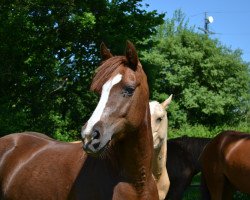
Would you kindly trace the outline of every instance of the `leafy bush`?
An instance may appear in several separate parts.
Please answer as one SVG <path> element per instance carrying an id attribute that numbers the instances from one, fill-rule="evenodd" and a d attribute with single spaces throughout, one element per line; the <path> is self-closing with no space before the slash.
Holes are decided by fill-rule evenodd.
<path id="1" fill-rule="evenodd" d="M 249 87 L 250 83 L 249 63 L 245 63 L 241 58 L 242 52 L 239 50 L 233 50 L 224 46 L 217 40 L 210 39 L 208 35 L 196 33 L 192 27 L 188 27 L 184 14 L 180 11 L 177 11 L 172 19 L 167 19 L 165 23 L 159 26 L 157 34 L 150 38 L 152 47 L 142 52 L 143 61 L 151 65 L 155 72 L 148 75 L 149 81 L 151 84 L 151 99 L 162 101 L 163 93 L 173 94 L 173 100 L 169 109 L 170 119 L 170 125 L 175 128 L 180 128 L 185 124 L 195 125 L 200 124 L 213 128 L 217 126 L 234 125 L 247 118 L 249 121 L 250 99 Z"/>
<path id="2" fill-rule="evenodd" d="M 179 137 L 185 135 L 192 137 L 209 137 L 211 138 L 215 136 L 222 131 L 227 130 L 232 130 L 250 133 L 250 127 L 249 123 L 245 122 L 240 122 L 239 124 L 232 126 L 223 125 L 210 128 L 206 126 L 202 125 L 196 125 L 192 126 L 192 125 L 185 124 L 178 129 L 173 128 L 169 127 L 168 134 L 168 138 L 172 138 Z"/>

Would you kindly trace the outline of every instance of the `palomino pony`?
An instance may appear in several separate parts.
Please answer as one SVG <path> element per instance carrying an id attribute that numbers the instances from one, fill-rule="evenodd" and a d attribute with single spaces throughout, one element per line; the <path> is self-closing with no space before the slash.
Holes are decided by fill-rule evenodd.
<path id="1" fill-rule="evenodd" d="M 150 122 L 149 99 L 147 80 L 146 76 L 138 59 L 136 51 L 132 43 L 127 42 L 126 52 L 126 56 L 112 56 L 106 47 L 102 43 L 101 48 L 102 56 L 105 60 L 99 68 L 92 83 L 91 89 L 96 91 L 101 94 L 101 98 L 93 114 L 82 129 L 82 133 L 83 143 L 68 143 L 60 142 L 35 134 L 35 135 L 24 133 L 13 134 L 0 138 L 0 200 L 10 200 L 64 200 L 68 199 L 87 200 L 154 200 L 158 199 L 158 194 L 155 182 L 152 175 L 152 168 L 151 164 L 153 153 L 153 142 Z M 85 152 L 81 149 L 83 145 Z"/>
<path id="2" fill-rule="evenodd" d="M 153 167 L 153 174 L 156 181 L 160 200 L 164 200 L 169 189 L 170 182 L 169 181 L 168 173 L 166 168 L 167 150 L 167 135 L 168 121 L 167 114 L 166 110 L 172 99 L 172 95 L 170 95 L 170 97 L 160 104 L 160 103 L 156 101 L 152 101 L 149 103 L 150 107 L 151 119 L 151 123 L 154 145 Z"/>
<path id="3" fill-rule="evenodd" d="M 183 198 L 185 190 L 187 189 L 191 182 L 193 177 L 201 171 L 201 166 L 199 162 L 199 158 L 203 150 L 207 144 L 211 140 L 210 138 L 194 137 L 183 136 L 176 138 L 172 139 L 168 139 L 167 144 L 168 151 L 167 158 L 167 164 L 166 164 L 169 177 L 170 181 L 170 186 L 168 194 L 166 199 L 176 200 L 180 200 Z M 200 189 L 203 190 L 203 184 Z"/>
<path id="4" fill-rule="evenodd" d="M 249 182 L 250 178 L 250 134 L 241 132 L 233 131 L 224 131 L 219 134 L 207 145 L 202 154 L 201 158 L 202 168 L 202 172 L 212 200 L 231 200 L 233 196 L 234 191 L 238 190 L 244 193 L 250 194 L 250 186 Z"/>

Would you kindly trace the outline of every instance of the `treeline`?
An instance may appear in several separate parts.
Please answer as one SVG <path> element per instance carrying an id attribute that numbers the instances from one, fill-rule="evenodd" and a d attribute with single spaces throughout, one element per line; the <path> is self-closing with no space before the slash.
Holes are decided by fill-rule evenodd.
<path id="1" fill-rule="evenodd" d="M 241 57 L 242 53 L 241 49 L 233 50 L 223 45 L 217 40 L 210 39 L 208 35 L 195 32 L 195 27 L 190 27 L 183 13 L 178 9 L 172 18 L 167 19 L 164 24 L 158 26 L 156 34 L 146 41 L 151 41 L 151 47 L 142 52 L 144 62 L 153 66 L 151 73 L 153 76 L 151 80 L 152 88 L 152 99 L 164 100 L 167 95 L 173 94 L 174 97 L 169 109 L 169 122 L 171 127 L 177 135 L 187 134 L 191 135 L 210 136 L 214 135 L 224 129 L 237 129 L 250 132 L 250 67 L 249 63 L 244 62 Z"/>
<path id="2" fill-rule="evenodd" d="M 94 0 L 72 1 L 58 0 L 54 1 L 38 0 L 32 0 L 15 1 L 3 1 L 0 6 L 0 91 L 0 134 L 2 135 L 13 132 L 29 130 L 44 132 L 60 139 L 66 139 L 78 137 L 80 128 L 84 124 L 95 107 L 97 97 L 88 91 L 93 73 L 99 64 L 99 46 L 102 41 L 111 48 L 113 54 L 121 54 L 127 39 L 133 41 L 139 49 L 147 48 L 139 43 L 154 33 L 157 25 L 162 24 L 164 15 L 160 15 L 155 12 L 145 12 L 139 0 L 121 1 Z"/>
<path id="3" fill-rule="evenodd" d="M 148 75 L 152 99 L 163 100 L 167 95 L 174 94 L 174 99 L 169 111 L 171 120 L 170 127 L 179 129 L 185 124 L 195 125 L 214 126 L 221 124 L 236 124 L 240 122 L 249 120 L 249 65 L 242 60 L 240 50 L 233 51 L 204 35 L 197 33 L 185 23 L 184 18 L 180 12 L 171 19 L 163 20 L 165 16 L 154 11 L 150 12 L 146 11 L 142 1 L 138 0 L 126 1 L 87 0 L 83 1 L 63 1 L 26 0 L 21 1 L 2 2 L 0 8 L 0 135 L 29 130 L 43 132 L 58 139 L 66 140 L 77 139 L 80 135 L 80 129 L 95 108 L 98 97 L 88 90 L 95 70 L 100 63 L 99 46 L 102 41 L 109 47 L 114 55 L 122 54 L 126 39 L 131 40 L 136 46 L 140 53 L 140 58 Z"/>

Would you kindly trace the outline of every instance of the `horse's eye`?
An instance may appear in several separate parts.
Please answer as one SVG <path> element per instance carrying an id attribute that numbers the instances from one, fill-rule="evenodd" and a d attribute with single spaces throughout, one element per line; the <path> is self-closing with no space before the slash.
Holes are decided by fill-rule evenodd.
<path id="1" fill-rule="evenodd" d="M 162 121 L 163 117 L 158 117 L 160 118 L 157 118 L 156 122 L 157 120 L 157 123 L 160 123 Z"/>
<path id="2" fill-rule="evenodd" d="M 131 86 L 125 86 L 122 92 L 122 93 L 124 97 L 128 97 L 132 96 L 135 90 L 135 88 Z"/>

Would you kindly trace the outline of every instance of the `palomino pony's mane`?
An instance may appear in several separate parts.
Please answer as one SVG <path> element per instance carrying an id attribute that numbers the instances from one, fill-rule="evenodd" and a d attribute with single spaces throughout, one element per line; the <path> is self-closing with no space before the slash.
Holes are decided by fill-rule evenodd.
<path id="1" fill-rule="evenodd" d="M 97 92 L 97 93 L 101 93 L 102 86 L 110 79 L 112 74 L 119 66 L 123 65 L 127 65 L 128 62 L 125 56 L 115 56 L 103 62 L 99 68 L 97 70 L 92 82 L 91 86 L 91 90 Z"/>

